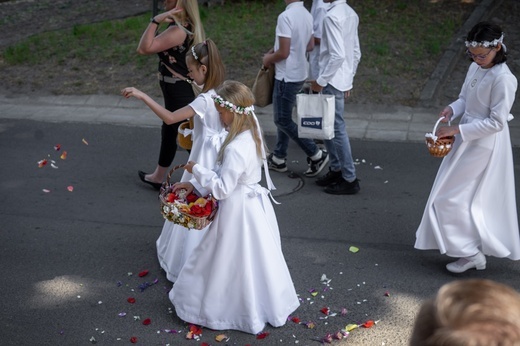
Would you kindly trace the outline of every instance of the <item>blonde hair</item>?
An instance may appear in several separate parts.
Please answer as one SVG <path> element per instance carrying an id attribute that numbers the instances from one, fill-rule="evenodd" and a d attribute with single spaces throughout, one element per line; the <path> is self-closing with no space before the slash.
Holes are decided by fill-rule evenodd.
<path id="1" fill-rule="evenodd" d="M 240 114 L 232 111 L 227 108 L 226 109 L 232 112 L 234 116 L 228 130 L 228 134 L 218 154 L 217 161 L 222 162 L 225 149 L 230 142 L 240 133 L 247 130 L 251 131 L 256 147 L 257 155 L 262 159 L 262 148 L 264 145 L 261 129 L 255 119 L 256 115 L 248 113 Z M 255 101 L 254 97 L 250 89 L 245 85 L 236 81 L 226 81 L 216 89 L 216 93 L 223 99 L 239 107 L 244 108 L 251 107 Z M 264 152 L 268 151 L 264 146 Z M 221 107 L 217 103 L 216 107 Z"/>
<path id="2" fill-rule="evenodd" d="M 194 45 L 204 41 L 205 39 L 205 33 L 202 22 L 200 18 L 200 14 L 197 0 L 178 0 L 176 6 L 185 10 L 174 15 L 175 23 L 181 28 L 183 28 L 192 39 L 190 44 Z M 191 27 L 191 31 L 187 31 L 186 26 L 187 24 Z"/>
<path id="3" fill-rule="evenodd" d="M 202 92 L 206 92 L 219 86 L 225 80 L 225 68 L 218 49 L 215 43 L 210 39 L 205 40 L 205 41 L 192 46 L 186 54 L 186 63 L 196 63 L 200 65 L 205 65 L 207 68 L 204 85 L 203 84 Z"/>
<path id="4" fill-rule="evenodd" d="M 416 319 L 410 342 L 410 346 L 520 346 L 520 294 L 510 287 L 490 280 L 476 279 L 455 281 L 441 287 L 436 297 L 424 303 Z"/>

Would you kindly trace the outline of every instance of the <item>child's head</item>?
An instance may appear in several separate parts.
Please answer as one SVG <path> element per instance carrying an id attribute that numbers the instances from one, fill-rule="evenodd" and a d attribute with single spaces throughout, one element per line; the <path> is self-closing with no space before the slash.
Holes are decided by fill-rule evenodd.
<path id="1" fill-rule="evenodd" d="M 185 10 L 174 15 L 177 25 L 189 31 L 192 36 L 192 44 L 197 44 L 205 40 L 205 35 L 202 22 L 200 18 L 199 9 L 197 0 L 177 0 L 173 6 L 177 8 Z"/>
<path id="2" fill-rule="evenodd" d="M 471 279 L 469 280 L 459 280 L 446 284 L 440 288 L 435 298 L 424 303 L 416 319 L 410 342 L 410 346 L 491 346 L 495 345 L 508 346 L 520 346 L 520 296 L 515 290 L 508 286 L 488 280 L 480 279 Z"/>
<path id="3" fill-rule="evenodd" d="M 502 43 L 504 38 L 502 30 L 498 25 L 488 22 L 480 22 L 473 27 L 468 34 L 465 43 L 467 49 L 467 53 L 471 60 L 481 65 L 485 66 L 488 62 L 494 65 L 502 63 L 507 60 L 507 55 L 504 43 Z"/>
<path id="4" fill-rule="evenodd" d="M 203 85 L 202 92 L 206 92 L 211 89 L 215 88 L 224 81 L 225 73 L 225 69 L 220 54 L 216 45 L 212 40 L 209 39 L 193 46 L 192 46 L 186 55 L 186 61 L 189 73 L 187 75 L 199 85 Z"/>
<path id="5" fill-rule="evenodd" d="M 257 121 L 253 105 L 255 101 L 254 97 L 250 89 L 245 85 L 236 81 L 224 81 L 216 90 L 216 94 L 213 98 L 218 111 L 222 120 L 228 129 L 229 133 L 219 154 L 219 161 L 221 161 L 223 152 L 226 145 L 236 137 L 240 133 L 247 130 L 251 131 L 257 146 L 257 154 L 262 157 L 262 150 L 263 142 L 261 136 L 261 130 Z"/>

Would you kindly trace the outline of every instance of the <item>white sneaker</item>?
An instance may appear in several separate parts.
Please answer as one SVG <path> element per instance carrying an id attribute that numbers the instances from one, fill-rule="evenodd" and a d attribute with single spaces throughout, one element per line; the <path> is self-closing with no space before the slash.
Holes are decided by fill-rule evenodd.
<path id="1" fill-rule="evenodd" d="M 454 262 L 450 263 L 446 265 L 447 270 L 453 273 L 461 273 L 466 271 L 469 269 L 476 268 L 476 270 L 484 270 L 486 267 L 486 259 L 484 255 L 480 252 L 476 253 L 478 254 L 465 258 L 461 258 Z"/>

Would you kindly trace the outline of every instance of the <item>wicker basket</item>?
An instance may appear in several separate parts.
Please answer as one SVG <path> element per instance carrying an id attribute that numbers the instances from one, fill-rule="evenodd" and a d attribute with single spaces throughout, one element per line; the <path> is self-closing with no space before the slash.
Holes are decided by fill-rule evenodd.
<path id="1" fill-rule="evenodd" d="M 437 128 L 439 124 L 443 118 L 439 118 L 435 124 L 434 128 L 432 133 L 427 133 L 425 136 L 425 140 L 427 147 L 429 151 L 432 156 L 441 158 L 447 155 L 452 149 L 455 138 L 454 136 L 439 138 L 435 136 Z"/>
<path id="2" fill-rule="evenodd" d="M 179 127 L 179 132 L 177 138 L 179 146 L 187 150 L 191 150 L 192 148 L 193 141 L 191 131 L 193 128 L 193 116 L 186 121 L 181 123 Z M 190 132 L 189 133 L 188 135 L 183 134 L 186 132 Z"/>
<path id="3" fill-rule="evenodd" d="M 190 209 L 186 200 L 177 200 L 173 202 L 169 202 L 167 198 L 168 194 L 173 192 L 173 183 L 170 182 L 171 176 L 175 170 L 176 170 L 185 166 L 183 164 L 174 167 L 169 171 L 167 180 L 163 184 L 160 190 L 159 198 L 160 202 L 160 210 L 163 217 L 167 220 L 176 224 L 178 224 L 189 229 L 201 230 L 210 224 L 216 215 L 218 208 L 218 202 L 211 194 L 204 197 L 206 199 L 206 203 L 211 203 L 211 212 L 208 216 L 200 217 L 189 214 L 186 210 Z"/>

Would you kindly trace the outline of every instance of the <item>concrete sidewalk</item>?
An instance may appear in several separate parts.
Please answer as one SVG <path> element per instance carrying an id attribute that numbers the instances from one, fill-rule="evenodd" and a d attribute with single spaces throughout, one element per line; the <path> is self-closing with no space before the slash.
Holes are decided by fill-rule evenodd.
<path id="1" fill-rule="evenodd" d="M 9 97 L 0 94 L 0 118 L 11 119 L 24 119 L 49 122 L 83 122 L 91 124 L 108 124 L 143 127 L 158 127 L 162 123 L 159 119 L 143 102 L 133 99 L 126 99 L 115 95 L 49 96 L 27 97 L 29 96 Z M 395 105 L 353 105 L 347 104 L 345 108 L 345 116 L 349 135 L 352 139 L 399 142 L 423 142 L 425 133 L 432 131 L 440 109 L 434 108 L 417 108 Z M 256 108 L 257 115 L 266 135 L 276 135 L 276 128 L 273 122 L 272 107 Z M 509 123 L 513 147 L 520 147 L 520 123 L 517 119 Z M 163 100 L 157 100 L 161 105 Z"/>

